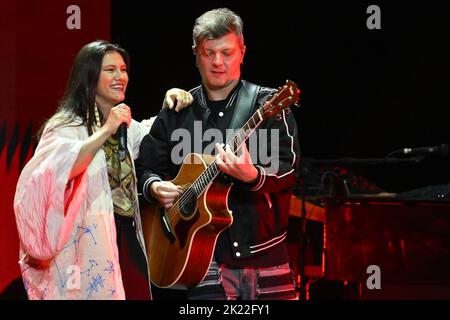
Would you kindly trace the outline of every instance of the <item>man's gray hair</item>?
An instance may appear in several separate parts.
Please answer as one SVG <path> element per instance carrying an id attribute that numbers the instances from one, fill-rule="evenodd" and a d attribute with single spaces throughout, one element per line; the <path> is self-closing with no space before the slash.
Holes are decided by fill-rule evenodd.
<path id="1" fill-rule="evenodd" d="M 197 48 L 205 40 L 215 39 L 223 36 L 231 32 L 235 33 L 239 37 L 241 46 L 244 46 L 243 31 L 243 22 L 240 16 L 227 8 L 221 8 L 212 10 L 206 12 L 196 19 L 193 29 L 193 48 Z"/>

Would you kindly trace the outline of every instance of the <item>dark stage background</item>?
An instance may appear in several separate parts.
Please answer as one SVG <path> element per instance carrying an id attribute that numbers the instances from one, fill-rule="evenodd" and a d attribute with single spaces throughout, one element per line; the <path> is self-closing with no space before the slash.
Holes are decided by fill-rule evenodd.
<path id="1" fill-rule="evenodd" d="M 191 49 L 193 20 L 206 10 L 226 6 L 240 14 L 244 21 L 244 31 L 247 50 L 243 68 L 243 77 L 250 81 L 273 87 L 281 86 L 288 77 L 301 87 L 301 108 L 296 113 L 300 131 L 300 140 L 303 158 L 332 159 L 344 157 L 365 158 L 382 158 L 397 148 L 436 145 L 450 142 L 448 120 L 444 113 L 449 105 L 450 69 L 450 25 L 449 12 L 444 5 L 430 2 L 415 6 L 407 2 L 394 4 L 360 1 L 327 3 L 308 1 L 191 1 L 179 2 L 165 1 L 158 3 L 158 8 L 144 9 L 136 1 L 112 1 L 112 40 L 119 42 L 131 52 L 132 61 L 128 100 L 137 118 L 156 113 L 160 106 L 163 93 L 170 87 L 192 88 L 200 83 Z M 356 174 L 361 174 L 387 191 L 402 191 L 430 184 L 447 183 L 450 177 L 449 157 L 429 157 L 417 164 L 365 165 L 351 166 Z M 381 8 L 381 30 L 370 30 L 366 27 L 367 7 L 375 3 Z"/>

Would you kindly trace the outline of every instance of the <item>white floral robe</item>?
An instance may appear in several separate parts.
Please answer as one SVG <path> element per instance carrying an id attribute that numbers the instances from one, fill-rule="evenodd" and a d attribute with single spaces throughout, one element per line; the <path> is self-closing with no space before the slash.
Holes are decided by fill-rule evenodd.
<path id="1" fill-rule="evenodd" d="M 106 165 L 105 155 L 102 149 L 98 151 L 85 172 L 71 181 L 67 180 L 83 143 L 88 137 L 87 128 L 83 126 L 65 126 L 49 131 L 47 126 L 32 159 L 28 162 L 21 174 L 17 185 L 14 206 L 20 241 L 20 258 L 19 262 L 25 287 L 30 299 L 125 299 L 116 240 L 116 233 L 111 192 Z M 133 120 L 127 133 L 127 146 L 133 160 L 137 158 L 142 137 L 149 132 L 149 127 Z M 138 205 L 136 200 L 136 223 L 139 242 L 144 249 L 144 243 Z"/>

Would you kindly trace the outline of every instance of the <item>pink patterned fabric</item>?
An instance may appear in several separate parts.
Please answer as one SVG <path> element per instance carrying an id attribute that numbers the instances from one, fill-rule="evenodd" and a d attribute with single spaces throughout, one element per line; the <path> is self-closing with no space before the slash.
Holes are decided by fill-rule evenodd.
<path id="1" fill-rule="evenodd" d="M 116 243 L 116 234 L 111 193 L 103 149 L 99 150 L 85 172 L 69 182 L 69 175 L 82 145 L 88 137 L 86 126 L 65 126 L 50 130 L 51 124 L 46 128 L 33 157 L 24 168 L 18 181 L 14 203 L 14 207 L 20 242 L 20 265 L 24 284 L 30 299 L 125 299 Z M 140 142 L 150 128 L 133 120 L 128 131 L 128 148 L 133 160 L 138 156 Z M 140 216 L 136 214 L 136 223 L 139 241 L 144 249 Z M 135 205 L 137 214 L 139 210 L 136 198 Z"/>

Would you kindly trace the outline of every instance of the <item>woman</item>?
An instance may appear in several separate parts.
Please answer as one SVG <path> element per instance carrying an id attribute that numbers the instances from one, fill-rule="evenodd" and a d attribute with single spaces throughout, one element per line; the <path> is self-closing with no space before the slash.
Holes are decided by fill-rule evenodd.
<path id="1" fill-rule="evenodd" d="M 119 46 L 105 41 L 95 41 L 84 46 L 77 54 L 63 98 L 55 115 L 44 125 L 39 143 L 33 157 L 24 168 L 18 182 L 14 203 L 16 219 L 20 240 L 20 265 L 25 288 L 30 299 L 147 299 L 151 298 L 145 250 L 140 219 L 134 166 L 133 161 L 138 155 L 140 142 L 150 127 L 132 120 L 130 108 L 123 102 L 128 82 L 129 57 L 126 51 Z M 192 97 L 188 92 L 175 88 L 167 92 L 164 105 L 180 108 L 192 103 Z M 127 125 L 127 149 L 123 160 L 118 157 L 117 130 L 123 122 Z"/>

